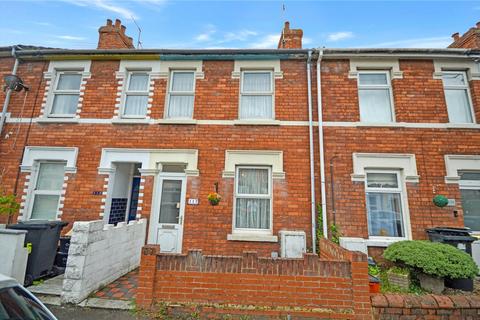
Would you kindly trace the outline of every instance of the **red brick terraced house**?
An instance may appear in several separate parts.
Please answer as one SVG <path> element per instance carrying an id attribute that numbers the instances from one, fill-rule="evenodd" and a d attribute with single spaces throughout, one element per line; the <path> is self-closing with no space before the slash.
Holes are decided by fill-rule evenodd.
<path id="1" fill-rule="evenodd" d="M 14 46 L 0 50 L 0 75 L 17 74 L 29 88 L 29 92 L 0 92 L 0 101 L 5 102 L 0 141 L 0 181 L 3 191 L 17 195 L 22 207 L 14 220 L 43 219 L 73 221 L 102 219 L 111 224 L 144 217 L 149 221 L 147 244 L 160 244 L 161 252 L 184 253 L 191 249 L 202 249 L 204 254 L 237 255 L 252 249 L 263 257 L 288 255 L 287 250 L 313 251 L 318 205 L 322 209 L 324 231 L 332 222 L 339 226 L 343 246 L 377 255 L 390 243 L 403 239 L 425 239 L 425 228 L 436 226 L 465 226 L 480 232 L 480 112 L 479 25 L 460 37 L 457 33 L 450 49 L 303 49 L 301 43 L 303 32 L 285 25 L 277 49 L 185 50 L 135 49 L 120 21 L 102 26 L 97 49 L 73 50 Z M 436 208 L 431 201 L 436 194 L 451 199 L 447 208 Z M 218 205 L 212 206 L 206 198 L 210 192 L 217 192 L 223 197 Z M 289 235 L 301 239 L 293 249 L 281 244 Z"/>

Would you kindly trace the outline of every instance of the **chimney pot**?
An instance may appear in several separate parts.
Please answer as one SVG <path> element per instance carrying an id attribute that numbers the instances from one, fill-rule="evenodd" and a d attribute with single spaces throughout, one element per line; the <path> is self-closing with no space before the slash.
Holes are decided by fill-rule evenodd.
<path id="1" fill-rule="evenodd" d="M 120 28 L 121 24 L 121 20 L 117 19 L 115 21 L 115 27 Z"/>
<path id="2" fill-rule="evenodd" d="M 284 25 L 284 29 L 286 30 L 290 30 L 289 29 L 290 24 L 289 21 L 285 21 Z"/>
<path id="3" fill-rule="evenodd" d="M 454 41 L 457 41 L 460 37 L 459 33 L 457 32 L 453 34 L 452 34 L 451 38 L 452 37 Z"/>
<path id="4" fill-rule="evenodd" d="M 480 21 L 476 23 L 476 28 L 479 29 L 480 29 Z"/>
<path id="5" fill-rule="evenodd" d="M 121 25 L 121 33 L 124 34 L 125 34 L 126 28 L 124 25 Z"/>
<path id="6" fill-rule="evenodd" d="M 112 20 L 111 19 L 107 19 L 107 24 L 105 25 L 110 26 L 112 25 Z"/>

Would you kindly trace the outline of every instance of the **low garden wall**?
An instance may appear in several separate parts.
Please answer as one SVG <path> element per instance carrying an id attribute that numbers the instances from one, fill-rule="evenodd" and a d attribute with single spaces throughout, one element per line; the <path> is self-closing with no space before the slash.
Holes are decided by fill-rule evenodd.
<path id="1" fill-rule="evenodd" d="M 454 296 L 434 295 L 425 295 L 421 296 L 392 294 L 378 294 L 371 297 L 374 319 L 385 320 L 400 320 L 423 319 L 439 320 L 480 319 L 480 297 L 471 295 L 458 295 Z"/>
<path id="2" fill-rule="evenodd" d="M 89 294 L 134 269 L 140 265 L 141 250 L 145 242 L 147 221 L 143 219 L 138 221 L 131 221 L 127 224 L 123 222 L 115 226 L 106 224 L 102 221 L 75 222 L 73 227 L 61 298 L 63 303 L 78 303 L 87 298 Z"/>
<path id="3" fill-rule="evenodd" d="M 326 240 L 320 243 L 321 250 L 326 251 L 320 256 L 306 253 L 302 259 L 266 258 L 258 257 L 256 252 L 246 252 L 241 256 L 204 256 L 200 250 L 192 250 L 185 254 L 161 254 L 159 246 L 148 245 L 143 248 L 137 292 L 136 302 L 139 307 L 150 309 L 159 304 L 175 304 L 185 308 L 196 308 L 200 312 L 214 309 L 218 313 L 273 316 L 274 317 L 291 315 L 297 318 L 310 318 L 315 317 L 353 319 L 371 319 L 371 310 L 368 281 L 366 255 L 356 252 L 350 252 Z"/>

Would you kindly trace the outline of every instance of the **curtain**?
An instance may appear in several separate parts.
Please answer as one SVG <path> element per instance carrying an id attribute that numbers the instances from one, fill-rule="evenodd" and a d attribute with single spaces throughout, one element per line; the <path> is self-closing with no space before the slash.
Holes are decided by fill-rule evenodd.
<path id="1" fill-rule="evenodd" d="M 35 194 L 34 202 L 30 219 L 51 220 L 55 220 L 58 206 L 59 202 L 59 195 L 49 195 Z"/>
<path id="2" fill-rule="evenodd" d="M 361 121 L 372 122 L 392 122 L 392 117 L 390 101 L 390 94 L 389 89 L 370 89 L 360 88 L 359 93 L 360 115 Z"/>
<path id="3" fill-rule="evenodd" d="M 126 98 L 125 106 L 124 111 L 124 115 L 131 116 L 144 116 L 146 113 L 147 106 L 148 100 L 148 96 L 146 95 L 127 95 Z"/>
<path id="4" fill-rule="evenodd" d="M 267 72 L 268 73 L 249 73 L 245 72 L 243 76 L 243 93 L 252 92 L 272 92 L 271 83 L 271 73 Z"/>
<path id="5" fill-rule="evenodd" d="M 367 173 L 367 185 L 368 187 L 377 188 L 398 188 L 398 186 L 397 175 L 393 173 Z"/>
<path id="6" fill-rule="evenodd" d="M 134 73 L 130 75 L 130 79 L 129 84 L 128 91 L 148 91 L 149 81 L 149 79 L 148 74 L 138 73 Z"/>
<path id="7" fill-rule="evenodd" d="M 240 119 L 273 119 L 272 97 L 271 95 L 263 96 L 253 96 L 243 95 L 241 98 Z"/>
<path id="8" fill-rule="evenodd" d="M 266 198 L 246 198 L 241 195 L 269 195 L 269 175 L 267 169 L 245 169 L 241 168 L 238 173 L 237 195 L 236 204 L 236 228 L 270 229 L 270 199 Z"/>
<path id="9" fill-rule="evenodd" d="M 403 237 L 404 235 L 401 202 L 401 195 L 398 193 L 383 193 L 367 192 L 367 210 L 368 214 L 369 236 Z"/>
<path id="10" fill-rule="evenodd" d="M 79 98 L 79 94 L 55 94 L 51 113 L 53 114 L 64 115 L 72 115 L 76 113 Z"/>
<path id="11" fill-rule="evenodd" d="M 473 123 L 470 109 L 470 105 L 466 89 L 446 89 L 445 92 L 446 101 L 448 109 L 449 121 L 457 123 Z"/>
<path id="12" fill-rule="evenodd" d="M 172 92 L 193 92 L 194 88 L 194 73 L 192 72 L 174 72 L 172 78 Z"/>
<path id="13" fill-rule="evenodd" d="M 193 110 L 194 96 L 192 95 L 170 95 L 169 100 L 169 105 L 167 117 L 170 118 L 192 118 L 193 114 Z"/>
<path id="14" fill-rule="evenodd" d="M 57 85 L 57 90 L 72 90 L 76 91 L 80 90 L 81 78 L 81 74 L 60 74 Z"/>
<path id="15" fill-rule="evenodd" d="M 36 189 L 39 190 L 61 190 L 64 180 L 65 164 L 61 163 L 41 163 L 40 166 L 37 180 L 37 184 Z"/>

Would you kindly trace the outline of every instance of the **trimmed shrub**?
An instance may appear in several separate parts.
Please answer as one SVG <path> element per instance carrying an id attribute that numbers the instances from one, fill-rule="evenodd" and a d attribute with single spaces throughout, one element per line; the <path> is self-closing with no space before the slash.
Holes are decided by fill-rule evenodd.
<path id="1" fill-rule="evenodd" d="M 474 278 L 478 272 L 478 267 L 470 256 L 466 253 L 450 245 L 435 242 L 414 240 L 414 241 L 407 240 L 391 244 L 384 252 L 384 258 L 398 264 L 429 275 L 441 278 L 449 278 L 453 279 L 466 278 Z"/>

